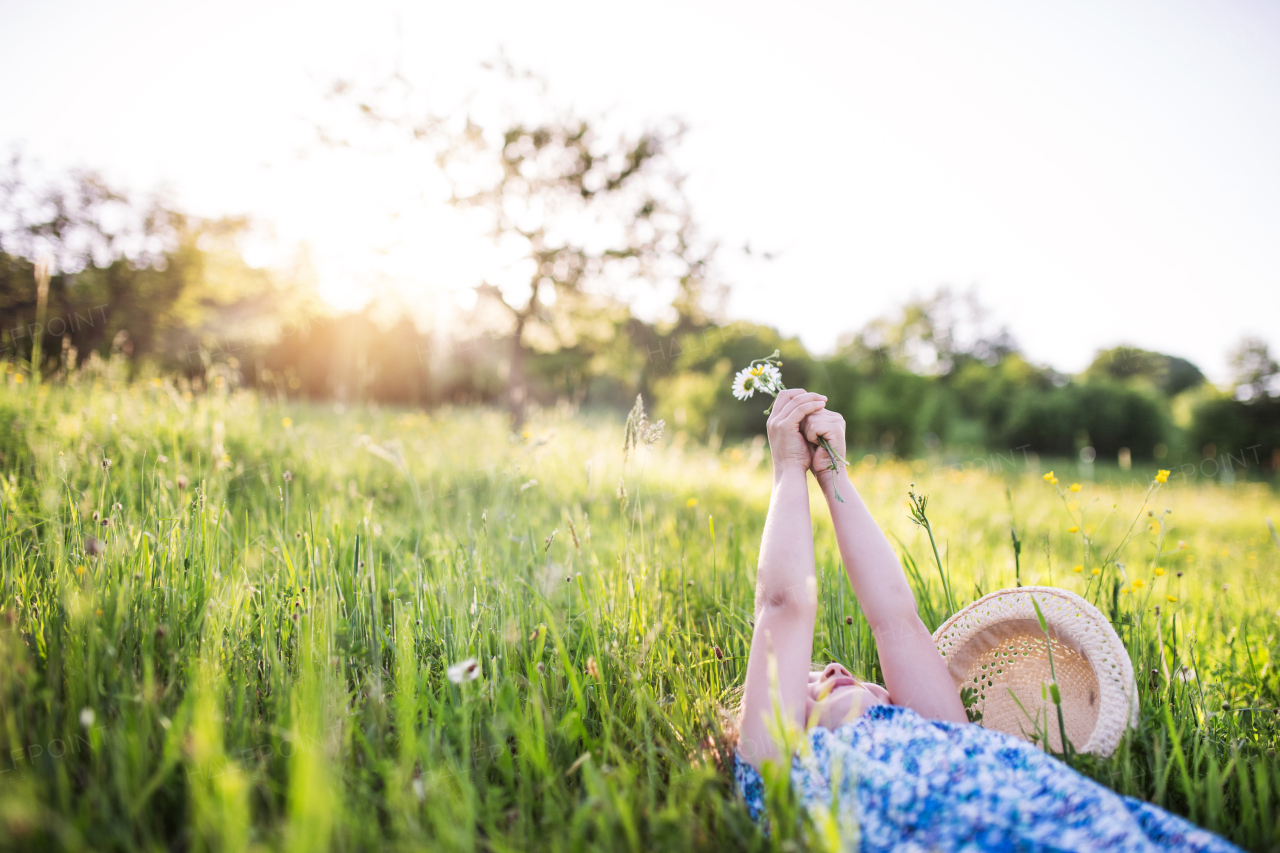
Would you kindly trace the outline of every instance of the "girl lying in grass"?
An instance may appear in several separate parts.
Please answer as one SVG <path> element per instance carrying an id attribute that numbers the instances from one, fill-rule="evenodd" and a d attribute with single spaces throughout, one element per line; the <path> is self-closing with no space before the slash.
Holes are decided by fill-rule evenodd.
<path id="1" fill-rule="evenodd" d="M 819 445 L 824 437 L 840 457 L 846 448 L 843 417 L 826 409 L 823 396 L 796 389 L 780 392 L 767 424 L 775 481 L 759 556 L 754 632 L 749 655 L 734 773 L 754 819 L 765 813 L 763 770 L 790 767 L 790 781 L 821 835 L 865 851 L 908 850 L 1148 851 L 1155 850 L 1235 851 L 1236 847 L 1155 806 L 1120 795 L 1082 776 L 1028 742 L 968 723 L 956 686 L 917 611 L 914 598 L 892 548 L 857 494 L 844 487 L 845 502 L 834 500 L 835 477 L 848 478 Z M 817 601 L 807 472 L 813 472 L 827 500 L 844 565 L 875 637 L 886 685 L 862 682 L 837 662 L 810 670 Z M 800 741 L 797 751 L 782 745 Z"/>

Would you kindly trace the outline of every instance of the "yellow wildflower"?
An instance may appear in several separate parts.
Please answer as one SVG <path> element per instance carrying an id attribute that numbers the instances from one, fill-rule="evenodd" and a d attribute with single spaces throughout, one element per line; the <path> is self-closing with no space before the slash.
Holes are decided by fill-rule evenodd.
<path id="1" fill-rule="evenodd" d="M 1079 526 L 1073 525 L 1068 528 L 1068 532 L 1073 534 L 1079 532 Z"/>
<path id="2" fill-rule="evenodd" d="M 1166 595 L 1167 601 L 1173 603 L 1178 601 L 1177 596 L 1173 595 Z"/>
<path id="3" fill-rule="evenodd" d="M 1079 492 L 1081 489 L 1081 485 L 1078 483 L 1074 483 L 1069 487 L 1071 492 Z"/>
<path id="4" fill-rule="evenodd" d="M 1077 565 L 1073 568 L 1073 572 L 1077 573 L 1081 573 L 1083 571 L 1084 567 L 1083 565 Z"/>
<path id="5" fill-rule="evenodd" d="M 289 417 L 284 417 L 281 422 L 282 428 L 288 429 L 292 427 L 293 423 L 292 419 Z"/>
<path id="6" fill-rule="evenodd" d="M 1043 480 L 1051 484 L 1055 484 L 1058 482 L 1056 477 L 1053 471 L 1051 471 L 1044 475 L 1043 476 Z"/>
<path id="7" fill-rule="evenodd" d="M 696 507 L 698 504 L 698 500 L 696 497 L 692 497 L 687 500 L 686 505 L 687 507 L 692 508 Z"/>
<path id="8" fill-rule="evenodd" d="M 1166 483 L 1170 474 L 1170 471 L 1165 469 L 1160 469 L 1157 473 L 1155 479 L 1156 482 L 1162 484 Z"/>
<path id="9" fill-rule="evenodd" d="M 1123 587 L 1119 590 L 1120 594 L 1128 594 L 1130 590 L 1129 589 L 1128 587 Z"/>
<path id="10" fill-rule="evenodd" d="M 1099 576 L 1101 573 L 1101 569 L 1097 568 L 1093 568 L 1090 573 L 1094 576 Z"/>
<path id="11" fill-rule="evenodd" d="M 1157 577 L 1163 576 L 1166 570 L 1161 567 L 1156 567 L 1154 570 L 1154 575 Z"/>
<path id="12" fill-rule="evenodd" d="M 1132 580 L 1131 585 L 1134 590 L 1139 589 L 1145 586 L 1145 581 L 1140 578 Z"/>

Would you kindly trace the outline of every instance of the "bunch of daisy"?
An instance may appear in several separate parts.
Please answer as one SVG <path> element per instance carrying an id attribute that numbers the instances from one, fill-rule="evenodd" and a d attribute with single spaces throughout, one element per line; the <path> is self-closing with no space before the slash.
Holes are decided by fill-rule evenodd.
<path id="1" fill-rule="evenodd" d="M 773 354 L 765 358 L 752 361 L 750 365 L 737 373 L 734 379 L 732 389 L 735 398 L 741 401 L 748 400 L 757 390 L 776 398 L 780 391 L 786 389 L 781 380 L 780 367 L 782 363 L 780 359 L 780 352 L 776 349 Z M 772 408 L 771 404 L 765 411 L 767 415 Z"/>
<path id="2" fill-rule="evenodd" d="M 732 387 L 735 398 L 741 401 L 749 399 L 758 391 L 776 399 L 777 395 L 786 387 L 782 381 L 780 369 L 782 363 L 779 350 L 775 350 L 770 356 L 754 360 L 745 368 L 739 371 L 735 376 Z M 825 437 L 820 439 L 820 444 L 827 453 L 829 460 L 829 470 L 838 473 L 837 460 L 847 466 L 848 462 L 837 454 Z M 833 479 L 834 496 L 838 502 L 844 502 Z M 772 402 L 764 413 L 769 415 L 773 406 Z"/>

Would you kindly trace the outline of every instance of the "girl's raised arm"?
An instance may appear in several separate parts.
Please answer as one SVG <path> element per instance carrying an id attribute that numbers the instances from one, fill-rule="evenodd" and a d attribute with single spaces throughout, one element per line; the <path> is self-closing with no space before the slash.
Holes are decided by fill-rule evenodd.
<path id="1" fill-rule="evenodd" d="M 755 622 L 747 668 L 738 751 L 743 759 L 759 769 L 764 761 L 780 757 L 771 722 L 780 713 L 783 722 L 803 728 L 816 612 L 816 589 L 812 527 L 808 496 L 807 472 L 811 454 L 799 427 L 804 418 L 824 408 L 825 397 L 793 388 L 779 393 L 767 425 L 775 479 L 760 549 L 754 614 Z M 776 672 L 776 694 L 771 674 Z"/>
<path id="2" fill-rule="evenodd" d="M 813 450 L 812 468 L 827 499 L 841 555 L 859 603 L 870 624 L 876 643 L 889 697 L 894 704 L 906 706 L 931 719 L 967 722 L 965 711 L 954 682 L 925 625 L 918 616 L 916 602 L 893 549 L 856 491 L 846 488 L 850 481 L 843 465 L 837 460 L 838 471 L 830 471 L 827 453 L 820 448 Z M 804 426 L 806 440 L 815 447 L 824 436 L 841 457 L 845 452 L 845 423 L 840 414 L 824 410 L 809 417 Z M 833 485 L 838 476 L 841 494 L 853 493 L 844 503 L 834 500 Z"/>

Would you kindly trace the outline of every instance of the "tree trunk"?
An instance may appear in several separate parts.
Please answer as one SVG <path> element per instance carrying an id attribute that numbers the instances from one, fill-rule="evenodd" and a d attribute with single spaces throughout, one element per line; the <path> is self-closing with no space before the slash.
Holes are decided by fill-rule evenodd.
<path id="1" fill-rule="evenodd" d="M 510 362 L 508 381 L 508 404 L 511 421 L 512 430 L 518 432 L 523 427 L 525 419 L 525 407 L 527 391 L 527 382 L 525 372 L 525 359 L 526 353 L 521 339 L 526 319 L 525 314 L 518 314 L 511 341 Z"/>

